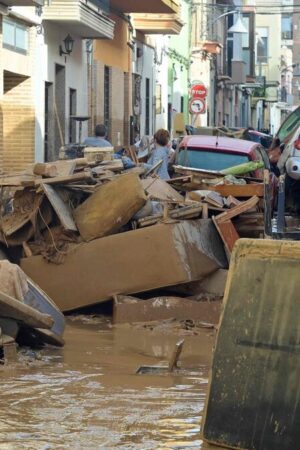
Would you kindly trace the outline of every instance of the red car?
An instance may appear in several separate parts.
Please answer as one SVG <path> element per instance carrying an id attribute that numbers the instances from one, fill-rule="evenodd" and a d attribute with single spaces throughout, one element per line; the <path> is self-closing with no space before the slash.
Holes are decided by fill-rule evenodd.
<path id="1" fill-rule="evenodd" d="M 265 149 L 260 144 L 255 142 L 232 138 L 211 136 L 194 135 L 184 137 L 180 144 L 176 159 L 176 163 L 183 166 L 198 169 L 219 171 L 237 165 L 251 161 L 263 161 L 265 168 L 270 168 L 269 160 Z M 252 175 L 258 178 L 263 178 L 263 169 L 259 169 Z"/>

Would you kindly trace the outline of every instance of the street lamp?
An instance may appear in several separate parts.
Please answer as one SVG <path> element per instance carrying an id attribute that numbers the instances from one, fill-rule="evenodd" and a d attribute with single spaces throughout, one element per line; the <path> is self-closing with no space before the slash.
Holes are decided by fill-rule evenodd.
<path id="1" fill-rule="evenodd" d="M 237 19 L 233 26 L 232 26 L 226 31 L 229 33 L 248 33 L 248 31 L 244 25 L 241 18 L 240 12 L 236 10 L 232 10 L 231 11 L 227 11 L 227 12 L 222 14 L 216 18 L 212 21 L 211 25 L 214 25 L 218 20 L 222 18 L 230 15 L 237 14 Z"/>

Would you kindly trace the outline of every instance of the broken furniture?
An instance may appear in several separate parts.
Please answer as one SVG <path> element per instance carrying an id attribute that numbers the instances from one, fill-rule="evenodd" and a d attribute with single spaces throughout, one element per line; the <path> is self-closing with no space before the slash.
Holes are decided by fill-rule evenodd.
<path id="1" fill-rule="evenodd" d="M 35 281 L 54 301 L 63 312 L 86 306 L 110 299 L 117 294 L 132 294 L 202 279 L 219 268 L 227 267 L 227 262 L 220 239 L 211 220 L 204 220 L 198 221 L 186 220 L 168 224 L 162 224 L 121 233 L 105 237 L 71 247 L 65 258 L 64 265 L 49 264 L 42 256 L 32 256 L 21 260 L 21 267 L 29 277 Z"/>

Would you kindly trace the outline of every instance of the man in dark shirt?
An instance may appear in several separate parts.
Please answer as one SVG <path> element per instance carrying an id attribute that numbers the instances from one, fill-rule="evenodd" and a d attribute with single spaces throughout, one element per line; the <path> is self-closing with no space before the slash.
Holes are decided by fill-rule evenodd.
<path id="1" fill-rule="evenodd" d="M 84 145 L 88 147 L 113 147 L 113 146 L 110 142 L 105 139 L 107 134 L 107 131 L 105 125 L 101 124 L 97 124 L 95 128 L 95 136 L 93 137 L 87 137 L 84 142 Z"/>

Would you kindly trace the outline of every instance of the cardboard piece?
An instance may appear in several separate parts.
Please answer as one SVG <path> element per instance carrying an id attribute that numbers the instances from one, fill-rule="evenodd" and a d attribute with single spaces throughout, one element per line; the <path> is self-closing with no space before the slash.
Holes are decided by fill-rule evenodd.
<path id="1" fill-rule="evenodd" d="M 296 241 L 278 241 L 253 239 L 239 239 L 232 254 L 224 300 L 224 309 L 214 354 L 210 387 L 206 411 L 206 418 L 204 426 L 204 437 L 208 442 L 229 448 L 250 449 L 275 449 L 294 450 L 299 447 L 300 437 L 300 408 L 298 375 L 300 371 L 299 340 L 300 288 L 299 268 L 300 254 L 300 243 Z"/>
<path id="2" fill-rule="evenodd" d="M 151 200 L 156 200 L 173 202 L 184 203 L 184 197 L 180 194 L 171 186 L 163 180 L 159 178 L 153 178 L 152 177 L 141 180 L 143 187 L 148 194 Z"/>
<path id="3" fill-rule="evenodd" d="M 97 303 L 108 299 L 117 294 L 131 294 L 202 279 L 220 267 L 226 267 L 226 259 L 222 242 L 214 226 L 210 220 L 191 220 L 170 224 L 160 224 L 149 227 L 110 236 L 79 245 L 70 250 L 66 256 L 64 264 L 60 265 L 50 264 L 41 256 L 34 256 L 21 260 L 21 267 L 53 300 L 61 310 L 66 311 Z"/>
<path id="4" fill-rule="evenodd" d="M 125 174 L 102 186 L 74 211 L 74 218 L 80 233 L 84 240 L 88 241 L 108 235 L 117 231 L 131 219 L 144 205 L 147 199 L 139 178 L 136 174 Z"/>

